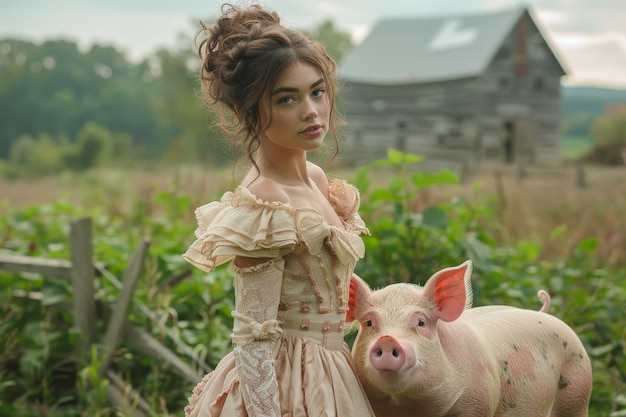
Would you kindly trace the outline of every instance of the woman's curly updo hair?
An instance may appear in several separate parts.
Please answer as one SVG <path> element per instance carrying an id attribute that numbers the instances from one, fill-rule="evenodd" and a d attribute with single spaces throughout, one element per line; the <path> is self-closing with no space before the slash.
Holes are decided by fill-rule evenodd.
<path id="1" fill-rule="evenodd" d="M 336 64 L 319 42 L 302 32 L 281 26 L 279 15 L 254 4 L 244 8 L 225 3 L 222 7 L 222 14 L 211 27 L 203 23 L 195 38 L 204 35 L 198 46 L 198 53 L 201 59 L 200 80 L 204 100 L 209 105 L 218 104 L 220 123 L 223 130 L 241 139 L 250 160 L 254 164 L 253 154 L 258 147 L 260 133 L 267 129 L 272 120 L 261 120 L 261 105 L 264 99 L 267 106 L 271 106 L 270 94 L 281 75 L 297 62 L 310 64 L 320 71 L 326 83 L 331 112 L 329 131 L 335 141 L 337 154 L 338 150 L 337 129 L 343 122 L 335 108 L 335 96 L 337 89 L 335 78 Z"/>

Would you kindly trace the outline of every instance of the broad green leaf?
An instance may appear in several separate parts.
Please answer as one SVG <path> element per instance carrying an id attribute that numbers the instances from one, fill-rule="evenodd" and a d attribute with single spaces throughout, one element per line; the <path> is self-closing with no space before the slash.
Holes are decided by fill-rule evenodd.
<path id="1" fill-rule="evenodd" d="M 552 230 L 550 234 L 550 238 L 551 240 L 555 240 L 559 238 L 565 234 L 567 230 L 567 225 L 563 224 L 556 227 Z"/>
<path id="2" fill-rule="evenodd" d="M 598 247 L 599 243 L 598 239 L 595 237 L 589 237 L 585 239 L 578 243 L 577 247 L 584 252 L 589 254 L 595 252 Z"/>
<path id="3" fill-rule="evenodd" d="M 396 194 L 389 190 L 380 188 L 373 191 L 370 197 L 370 202 L 374 203 L 382 201 L 394 201 L 396 198 Z"/>
<path id="4" fill-rule="evenodd" d="M 425 188 L 433 185 L 440 184 L 458 184 L 459 182 L 458 178 L 455 173 L 449 170 L 445 169 L 434 173 L 423 171 L 416 171 L 412 176 L 412 181 L 415 186 L 419 188 Z"/>
<path id="5" fill-rule="evenodd" d="M 437 207 L 430 207 L 423 211 L 422 217 L 422 221 L 424 225 L 430 227 L 438 229 L 443 230 L 447 229 L 448 225 L 448 218 L 445 212 Z"/>

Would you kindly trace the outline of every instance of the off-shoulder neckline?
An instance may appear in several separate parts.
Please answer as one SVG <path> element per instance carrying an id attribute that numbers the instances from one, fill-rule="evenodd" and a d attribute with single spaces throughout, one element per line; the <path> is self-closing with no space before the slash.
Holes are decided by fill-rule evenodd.
<path id="1" fill-rule="evenodd" d="M 337 215 L 343 226 L 341 227 L 331 224 L 325 221 L 321 213 L 317 209 L 310 207 L 295 207 L 287 202 L 276 201 L 272 202 L 264 200 L 260 198 L 249 190 L 249 188 L 243 185 L 239 185 L 231 192 L 232 196 L 230 198 L 231 201 L 241 193 L 244 192 L 255 201 L 255 204 L 267 207 L 273 209 L 282 209 L 293 213 L 298 212 L 307 212 L 315 214 L 318 217 L 320 224 L 327 226 L 329 228 L 342 231 L 348 231 L 349 229 L 347 222 L 338 213 Z"/>

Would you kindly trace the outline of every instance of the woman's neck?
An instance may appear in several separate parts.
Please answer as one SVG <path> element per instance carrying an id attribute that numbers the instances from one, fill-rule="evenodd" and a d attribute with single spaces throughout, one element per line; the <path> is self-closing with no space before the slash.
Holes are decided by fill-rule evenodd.
<path id="1" fill-rule="evenodd" d="M 298 155 L 294 154 L 290 155 L 286 155 L 283 153 L 278 153 L 264 152 L 260 150 L 257 156 L 257 164 L 260 170 L 261 176 L 268 178 L 280 183 L 287 185 L 304 184 L 308 184 L 310 181 L 306 156 L 306 152 L 302 152 Z"/>

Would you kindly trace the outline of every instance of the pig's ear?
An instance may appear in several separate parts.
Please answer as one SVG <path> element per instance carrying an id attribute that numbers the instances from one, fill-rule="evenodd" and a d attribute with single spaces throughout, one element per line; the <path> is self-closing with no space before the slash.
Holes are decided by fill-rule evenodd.
<path id="1" fill-rule="evenodd" d="M 470 280 L 472 269 L 472 262 L 469 260 L 458 266 L 444 269 L 434 274 L 427 282 L 424 287 L 425 296 L 435 304 L 438 310 L 440 319 L 447 322 L 456 320 L 461 314 L 466 307 L 471 307 L 472 301 L 472 293 Z"/>
<path id="2" fill-rule="evenodd" d="M 360 306 L 369 301 L 371 290 L 366 282 L 355 274 L 353 274 L 351 279 L 349 291 L 348 311 L 346 317 L 346 322 L 350 322 L 354 321 Z"/>

